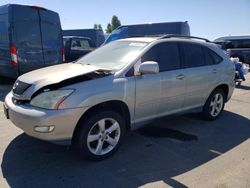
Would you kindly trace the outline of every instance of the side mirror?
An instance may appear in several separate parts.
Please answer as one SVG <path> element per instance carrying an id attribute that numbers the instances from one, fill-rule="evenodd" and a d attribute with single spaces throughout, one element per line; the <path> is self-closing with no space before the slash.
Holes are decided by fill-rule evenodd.
<path id="1" fill-rule="evenodd" d="M 147 61 L 145 62 L 144 62 L 140 65 L 139 70 L 140 73 L 143 74 L 154 74 L 159 73 L 159 66 L 157 62 L 151 61 Z"/>

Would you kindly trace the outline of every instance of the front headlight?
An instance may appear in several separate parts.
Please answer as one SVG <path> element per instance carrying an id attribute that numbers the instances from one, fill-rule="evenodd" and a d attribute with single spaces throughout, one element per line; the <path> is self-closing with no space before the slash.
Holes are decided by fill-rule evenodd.
<path id="1" fill-rule="evenodd" d="M 33 98 L 30 103 L 33 107 L 34 106 L 47 109 L 58 109 L 60 104 L 65 100 L 65 98 L 69 96 L 74 90 L 72 89 L 67 89 L 63 90 L 57 90 L 45 92 L 42 93 Z"/>

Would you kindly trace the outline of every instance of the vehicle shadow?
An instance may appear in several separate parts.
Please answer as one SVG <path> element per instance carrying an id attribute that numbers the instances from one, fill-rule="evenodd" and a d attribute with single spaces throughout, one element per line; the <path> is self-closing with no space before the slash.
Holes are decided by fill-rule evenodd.
<path id="1" fill-rule="evenodd" d="M 4 101 L 5 96 L 9 93 L 7 92 L 10 92 L 14 83 L 15 80 L 11 79 L 4 78 L 0 77 L 0 101 Z"/>
<path id="2" fill-rule="evenodd" d="M 235 87 L 239 89 L 250 90 L 250 86 L 242 85 L 238 85 Z"/>
<path id="3" fill-rule="evenodd" d="M 195 168 L 213 159 L 237 146 L 249 138 L 250 134 L 250 120 L 237 114 L 227 111 L 226 110 L 218 121 L 206 122 L 201 120 L 193 115 L 188 115 L 177 117 L 160 119 L 149 125 L 149 127 L 142 128 L 135 132 L 128 133 L 126 139 L 121 147 L 116 154 L 112 157 L 103 161 L 95 162 L 85 161 L 68 147 L 60 146 L 55 145 L 34 139 L 23 134 L 19 135 L 9 144 L 4 153 L 1 166 L 3 175 L 10 187 L 120 187 L 136 187 L 157 181 L 161 181 L 173 187 L 188 187 L 173 179 L 172 177 L 182 174 Z"/>

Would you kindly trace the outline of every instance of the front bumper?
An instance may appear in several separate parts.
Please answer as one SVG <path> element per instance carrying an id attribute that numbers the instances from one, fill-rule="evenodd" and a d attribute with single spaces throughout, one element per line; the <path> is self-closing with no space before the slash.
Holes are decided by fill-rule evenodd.
<path id="1" fill-rule="evenodd" d="M 85 111 L 84 108 L 65 109 L 55 110 L 50 110 L 38 108 L 32 106 L 27 104 L 23 105 L 17 105 L 12 102 L 12 94 L 11 92 L 6 96 L 4 104 L 7 109 L 7 113 L 10 119 L 15 125 L 21 129 L 27 134 L 31 136 L 39 139 L 48 141 L 61 144 L 69 144 L 72 138 L 74 130 L 78 122 L 82 115 Z M 54 126 L 54 131 L 47 133 L 42 133 L 34 131 L 35 126 Z"/>

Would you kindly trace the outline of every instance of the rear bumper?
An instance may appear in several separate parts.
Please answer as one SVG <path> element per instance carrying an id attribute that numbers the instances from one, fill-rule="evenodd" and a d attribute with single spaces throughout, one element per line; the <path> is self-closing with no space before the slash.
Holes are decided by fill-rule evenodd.
<path id="1" fill-rule="evenodd" d="M 1 65 L 0 66 L 0 76 L 8 78 L 16 79 L 18 76 L 18 68 L 15 68 L 8 65 L 3 64 Z"/>
<path id="2" fill-rule="evenodd" d="M 30 105 L 17 105 L 12 102 L 12 94 L 10 93 L 6 96 L 4 105 L 6 106 L 8 113 L 9 118 L 15 125 L 21 129 L 27 134 L 33 137 L 43 140 L 55 143 L 64 144 L 70 144 L 73 134 L 75 128 L 79 120 L 84 112 L 83 108 L 66 109 L 60 110 L 48 110 L 34 107 Z M 37 126 L 54 126 L 54 131 L 46 133 L 37 132 L 33 129 Z"/>
<path id="3" fill-rule="evenodd" d="M 232 83 L 228 84 L 230 85 L 228 92 L 227 98 L 226 102 L 230 100 L 232 96 L 233 92 L 235 88 L 235 83 L 233 79 Z"/>

